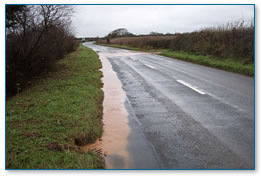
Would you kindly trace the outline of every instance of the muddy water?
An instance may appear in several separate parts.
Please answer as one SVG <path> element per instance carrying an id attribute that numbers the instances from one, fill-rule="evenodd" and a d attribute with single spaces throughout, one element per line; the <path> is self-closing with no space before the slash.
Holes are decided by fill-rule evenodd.
<path id="1" fill-rule="evenodd" d="M 128 145 L 128 137 L 130 133 L 130 128 L 128 125 L 128 113 L 125 108 L 124 104 L 126 97 L 126 95 L 122 88 L 122 85 L 115 72 L 114 72 L 110 63 L 104 55 L 100 54 L 100 58 L 103 66 L 101 70 L 103 72 L 103 76 L 102 80 L 104 84 L 103 89 L 104 93 L 103 112 L 103 121 L 104 125 L 103 129 L 104 131 L 101 139 L 97 140 L 94 144 L 83 147 L 83 150 L 86 151 L 93 149 L 101 150 L 101 151 L 105 156 L 105 160 L 106 168 L 112 169 L 113 168 L 127 168 L 131 165 L 131 160 L 130 155 L 127 149 Z"/>

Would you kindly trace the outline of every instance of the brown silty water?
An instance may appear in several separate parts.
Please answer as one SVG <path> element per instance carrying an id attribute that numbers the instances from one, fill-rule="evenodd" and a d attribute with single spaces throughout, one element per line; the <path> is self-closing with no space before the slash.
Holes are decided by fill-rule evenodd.
<path id="1" fill-rule="evenodd" d="M 103 89 L 104 93 L 103 112 L 103 133 L 102 137 L 93 144 L 85 146 L 82 149 L 85 151 L 94 150 L 100 152 L 105 155 L 105 160 L 106 168 L 127 168 L 131 163 L 131 159 L 127 149 L 128 143 L 128 137 L 130 132 L 130 128 L 128 125 L 128 113 L 124 105 L 126 95 L 122 88 L 121 83 L 116 74 L 113 70 L 111 65 L 105 55 L 99 55 L 103 66 L 101 70 L 103 72 L 103 76 L 102 80 L 104 84 Z"/>

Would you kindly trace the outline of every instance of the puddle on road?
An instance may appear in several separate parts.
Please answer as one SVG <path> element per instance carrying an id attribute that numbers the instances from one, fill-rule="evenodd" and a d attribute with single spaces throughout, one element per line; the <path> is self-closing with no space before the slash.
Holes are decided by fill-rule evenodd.
<path id="1" fill-rule="evenodd" d="M 128 137 L 130 133 L 130 128 L 128 125 L 128 113 L 124 105 L 126 95 L 122 88 L 121 83 L 116 74 L 113 70 L 111 65 L 107 58 L 103 55 L 99 55 L 103 66 L 101 70 L 103 72 L 103 76 L 102 80 L 104 84 L 103 89 L 104 93 L 103 112 L 103 134 L 100 140 L 98 140 L 93 144 L 85 146 L 82 149 L 85 151 L 96 149 L 101 150 L 105 155 L 105 160 L 106 168 L 110 169 L 128 168 L 131 163 L 131 159 L 127 149 L 128 143 Z"/>
<path id="2" fill-rule="evenodd" d="M 135 56 L 144 55 L 148 55 L 152 53 L 153 52 L 136 52 L 130 51 L 132 52 L 121 52 L 111 53 L 107 53 L 106 52 L 104 53 L 103 51 L 103 55 L 106 55 L 106 57 L 122 57 L 126 56 L 128 57 Z"/>

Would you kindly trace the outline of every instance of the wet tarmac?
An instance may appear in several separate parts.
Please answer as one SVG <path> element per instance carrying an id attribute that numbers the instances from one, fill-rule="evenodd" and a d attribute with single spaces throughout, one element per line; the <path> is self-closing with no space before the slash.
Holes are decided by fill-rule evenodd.
<path id="1" fill-rule="evenodd" d="M 135 120 L 135 115 L 133 114 L 128 102 L 127 101 L 126 95 L 122 87 L 121 83 L 116 74 L 113 70 L 111 65 L 107 58 L 106 54 L 100 54 L 99 57 L 102 63 L 102 70 L 103 76 L 102 80 L 104 84 L 103 89 L 104 93 L 103 112 L 103 124 L 104 124 L 102 137 L 93 144 L 83 147 L 82 150 L 86 151 L 91 150 L 100 151 L 104 156 L 106 167 L 108 169 L 136 169 L 141 168 L 143 169 L 160 168 L 160 166 L 155 156 L 155 152 L 153 152 L 153 147 L 146 142 L 143 132 L 139 129 Z M 141 152 L 143 155 L 139 156 Z"/>
<path id="2" fill-rule="evenodd" d="M 254 169 L 254 82 L 252 78 L 207 67 L 197 65 L 152 54 L 131 51 L 95 45 L 91 43 L 85 43 L 85 45 L 91 48 L 99 54 L 102 60 L 107 61 L 118 80 L 117 83 L 109 80 L 115 76 L 108 75 L 108 81 L 111 86 L 118 86 L 123 90 L 121 97 L 116 101 L 121 105 L 107 104 L 109 109 L 118 109 L 122 113 L 111 116 L 109 114 L 105 117 L 106 109 L 104 107 L 104 136 L 106 135 L 106 131 L 116 135 L 110 135 L 111 141 L 116 140 L 117 134 L 121 136 L 119 145 L 114 141 L 115 145 L 109 147 L 107 163 L 107 167 L 112 168 L 132 168 L 153 169 L 157 168 L 172 169 Z M 106 128 L 106 117 L 118 117 L 124 118 L 123 124 L 119 121 L 110 121 L 115 126 L 120 125 L 122 133 L 111 131 L 117 128 Z M 104 141 L 103 147 L 106 147 L 106 138 L 102 137 L 102 141 Z M 106 90 L 104 85 L 105 97 L 106 104 Z M 108 104 L 111 97 L 108 96 Z"/>

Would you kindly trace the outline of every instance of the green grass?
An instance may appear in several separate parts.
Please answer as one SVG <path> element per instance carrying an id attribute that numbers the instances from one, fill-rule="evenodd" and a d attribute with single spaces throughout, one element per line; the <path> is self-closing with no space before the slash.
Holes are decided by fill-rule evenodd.
<path id="1" fill-rule="evenodd" d="M 217 58 L 212 56 L 208 56 L 196 55 L 184 52 L 168 50 L 169 49 L 148 49 L 138 48 L 120 45 L 111 45 L 104 44 L 102 45 L 107 46 L 119 48 L 131 50 L 141 51 L 148 52 L 158 52 L 159 55 L 166 56 L 172 58 L 178 59 L 194 63 L 207 66 L 224 70 L 241 74 L 248 76 L 254 76 L 254 64 L 243 64 L 245 60 L 225 59 Z"/>
<path id="2" fill-rule="evenodd" d="M 102 84 L 101 80 L 102 74 L 98 69 L 101 68 L 101 64 L 96 53 L 87 47 L 81 46 L 76 51 L 70 54 L 56 64 L 56 71 L 51 72 L 43 79 L 38 79 L 31 87 L 19 94 L 7 100 L 6 105 L 6 169 L 91 169 L 104 168 L 104 161 L 96 154 L 92 152 L 80 152 L 74 144 L 75 137 L 85 137 L 85 142 L 92 142 L 102 135 L 102 113 L 103 91 L 101 90 Z M 62 151 L 54 150 L 49 150 L 48 144 L 56 142 L 62 146 Z"/>

